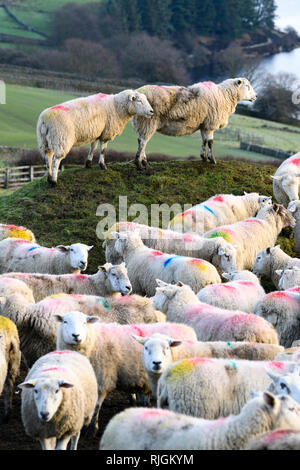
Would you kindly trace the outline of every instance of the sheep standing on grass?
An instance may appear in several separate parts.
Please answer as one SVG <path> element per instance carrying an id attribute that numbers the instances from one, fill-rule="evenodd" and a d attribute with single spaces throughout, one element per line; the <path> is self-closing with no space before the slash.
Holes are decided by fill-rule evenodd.
<path id="1" fill-rule="evenodd" d="M 107 324 L 99 323 L 97 317 L 87 316 L 80 312 L 71 312 L 63 316 L 59 315 L 55 316 L 60 323 L 57 338 L 57 349 L 71 349 L 80 352 L 90 359 L 96 373 L 98 384 L 99 396 L 90 430 L 90 436 L 97 427 L 99 411 L 108 393 L 116 389 L 133 393 L 137 392 L 144 393 L 150 392 L 147 376 L 142 361 L 140 347 L 136 341 L 132 338 L 132 334 L 137 334 L 141 336 L 148 336 L 154 333 L 162 333 L 182 339 L 195 340 L 196 336 L 192 328 L 186 325 L 166 323 L 120 325 L 113 323 Z"/>
<path id="2" fill-rule="evenodd" d="M 0 395 L 4 389 L 4 413 L 3 417 L 0 421 L 1 424 L 7 422 L 11 411 L 14 392 L 14 384 L 16 379 L 19 374 L 21 358 L 19 335 L 15 324 L 10 320 L 0 315 Z"/>
<path id="3" fill-rule="evenodd" d="M 221 237 L 211 239 L 207 239 L 196 234 L 188 234 L 176 232 L 169 230 L 164 230 L 157 227 L 151 227 L 144 225 L 131 222 L 119 222 L 110 228 L 106 234 L 106 238 L 102 246 L 105 250 L 106 261 L 113 263 L 120 263 L 122 259 L 120 255 L 115 249 L 115 240 L 112 236 L 112 232 L 130 232 L 135 231 L 139 234 L 144 244 L 148 247 L 166 253 L 173 253 L 177 255 L 203 259 L 213 264 L 220 263 L 220 257 L 229 255 L 236 250 Z"/>
<path id="4" fill-rule="evenodd" d="M 252 314 L 248 314 L 244 312 L 226 310 L 207 304 L 200 302 L 195 294 L 189 286 L 179 283 L 176 285 L 167 284 L 157 279 L 158 285 L 153 301 L 155 307 L 166 314 L 167 321 L 181 322 L 189 325 L 196 331 L 198 341 L 243 341 L 264 343 L 271 344 L 278 344 L 278 337 L 275 329 L 273 325 L 264 319 Z"/>
<path id="5" fill-rule="evenodd" d="M 86 167 L 90 167 L 99 140 L 100 142 L 100 153 L 99 164 L 101 169 L 106 169 L 105 160 L 105 154 L 107 143 L 122 133 L 127 123 L 135 114 L 147 119 L 153 115 L 153 111 L 144 95 L 132 90 L 126 90 L 114 95 L 108 95 L 101 93 L 71 100 L 44 110 L 39 117 L 37 125 L 37 136 L 39 149 L 46 163 L 49 183 L 56 186 L 59 165 L 69 152 L 73 146 L 79 146 L 90 143 L 90 150 L 86 162 Z"/>
<path id="6" fill-rule="evenodd" d="M 253 313 L 256 302 L 266 294 L 262 286 L 256 282 L 239 280 L 221 284 L 212 284 L 204 288 L 198 292 L 197 296 L 200 301 L 221 308 L 231 310 L 238 310 L 249 313 Z"/>
<path id="7" fill-rule="evenodd" d="M 270 176 L 273 178 L 273 193 L 275 198 L 278 203 L 283 204 L 286 208 L 290 202 L 299 199 L 299 188 L 300 166 L 300 153 L 298 153 L 283 161 L 283 162 L 276 171 L 274 176 Z"/>
<path id="8" fill-rule="evenodd" d="M 39 273 L 56 274 L 77 273 L 86 270 L 88 262 L 88 252 L 94 247 L 79 243 L 76 243 L 69 246 L 60 245 L 54 248 L 49 248 L 38 245 L 25 240 L 13 238 L 9 238 L 4 240 L 0 241 L 0 273 L 15 272 L 24 272 Z"/>
<path id="9" fill-rule="evenodd" d="M 206 147 L 208 143 L 208 158 L 212 163 L 216 163 L 212 152 L 214 131 L 227 126 L 229 116 L 234 113 L 237 105 L 240 101 L 245 100 L 252 102 L 256 100 L 256 94 L 248 80 L 244 78 L 227 79 L 218 85 L 211 82 L 196 83 L 188 87 L 147 85 L 137 90 L 146 96 L 155 113 L 148 122 L 144 117 L 136 115 L 133 120 L 133 125 L 138 134 L 138 148 L 135 163 L 139 169 L 148 164 L 145 150 L 147 143 L 156 131 L 165 135 L 180 136 L 192 134 L 199 130 L 202 136 L 202 143 L 201 157 L 203 161 L 207 161 Z"/>
<path id="10" fill-rule="evenodd" d="M 155 294 L 156 277 L 168 282 L 176 282 L 181 280 L 190 285 L 195 292 L 208 284 L 221 282 L 220 277 L 215 267 L 205 260 L 163 253 L 146 247 L 137 233 L 130 232 L 122 233 L 113 232 L 112 235 L 116 238 L 115 249 L 122 257 L 126 264 L 128 275 L 133 287 L 133 292 L 151 297 Z"/>
<path id="11" fill-rule="evenodd" d="M 169 226 L 170 230 L 187 233 L 192 232 L 200 235 L 219 226 L 226 224 L 232 224 L 238 221 L 243 220 L 249 217 L 255 217 L 257 213 L 263 205 L 272 205 L 271 197 L 259 195 L 258 193 L 244 193 L 244 195 L 237 196 L 232 194 L 218 194 L 201 203 L 194 206 L 190 209 L 177 215 L 170 221 Z"/>
<path id="12" fill-rule="evenodd" d="M 279 282 L 283 272 L 278 272 L 284 270 L 298 266 L 300 269 L 300 259 L 296 258 L 293 258 L 280 249 L 280 245 L 278 245 L 274 247 L 268 247 L 259 252 L 256 257 L 252 267 L 252 270 L 255 275 L 260 277 L 264 276 L 271 279 L 276 288 L 279 288 Z"/>
<path id="13" fill-rule="evenodd" d="M 265 205 L 258 213 L 256 217 L 251 218 L 229 225 L 221 226 L 216 229 L 206 232 L 203 237 L 212 238 L 221 236 L 236 248 L 236 259 L 228 260 L 229 267 L 235 263 L 236 267 L 228 271 L 236 269 L 240 270 L 251 269 L 258 253 L 262 250 L 275 245 L 278 236 L 283 228 L 290 226 L 295 227 L 295 220 L 285 207 L 275 204 L 272 206 Z M 226 266 L 219 265 L 227 272 Z"/>
<path id="14" fill-rule="evenodd" d="M 0 224 L 0 240 L 7 238 L 19 238 L 30 241 L 31 242 L 36 242 L 35 236 L 34 235 L 32 231 L 25 227 L 21 226 L 10 225 L 4 224 Z"/>
<path id="15" fill-rule="evenodd" d="M 126 268 L 124 263 L 114 266 L 109 263 L 98 267 L 98 272 L 92 275 L 78 274 L 67 274 L 63 275 L 27 273 L 10 273 L 3 275 L 7 278 L 12 278 L 27 284 L 28 288 L 32 289 L 37 302 L 45 298 L 54 294 L 64 293 L 71 294 L 82 294 L 106 297 L 119 293 L 123 295 L 129 295 L 132 289 L 130 281 L 128 277 Z M 1 287 L 3 277 L 0 275 L 0 287 Z"/>
<path id="16" fill-rule="evenodd" d="M 269 430 L 282 429 L 286 428 L 298 431 L 300 427 L 300 407 L 291 397 L 281 396 L 276 397 L 268 391 L 247 402 L 238 416 L 232 415 L 226 418 L 221 417 L 213 421 L 201 419 L 165 410 L 141 408 L 130 408 L 114 416 L 107 426 L 100 442 L 100 450 L 217 450 L 243 450 L 253 438 L 262 434 Z"/>
<path id="17" fill-rule="evenodd" d="M 149 383 L 153 397 L 157 399 L 157 383 L 161 375 L 171 363 L 183 359 L 195 357 L 206 357 L 240 359 L 257 360 L 272 360 L 279 354 L 284 352 L 284 348 L 278 345 L 258 343 L 240 342 L 224 342 L 220 341 L 214 342 L 200 342 L 182 341 L 160 334 L 155 334 L 149 337 L 141 337 L 137 335 L 132 335 L 139 343 L 143 345 L 142 357 L 144 366 L 147 373 Z"/>
<path id="18" fill-rule="evenodd" d="M 19 385 L 22 390 L 22 404 L 21 411 L 23 424 L 27 435 L 39 440 L 43 450 L 66 450 L 71 439 L 71 450 L 76 450 L 82 427 L 88 425 L 92 418 L 97 399 L 97 380 L 93 369 L 88 359 L 79 353 L 69 351 L 55 351 L 40 358 L 33 366 L 27 375 L 24 382 Z"/>

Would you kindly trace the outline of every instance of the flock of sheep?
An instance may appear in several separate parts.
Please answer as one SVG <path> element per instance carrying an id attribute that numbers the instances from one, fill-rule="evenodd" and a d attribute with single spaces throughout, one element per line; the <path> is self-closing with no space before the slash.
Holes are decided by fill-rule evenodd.
<path id="1" fill-rule="evenodd" d="M 76 449 L 83 426 L 87 437 L 94 436 L 101 418 L 101 407 L 108 394 L 116 390 L 130 394 L 134 406 L 114 416 L 105 429 L 99 444 L 100 450 L 175 449 L 179 450 L 214 449 L 300 449 L 300 264 L 300 259 L 290 257 L 275 243 L 283 228 L 291 227 L 300 253 L 300 204 L 298 197 L 300 153 L 284 161 L 275 174 L 273 184 L 275 204 L 271 197 L 252 193 L 239 196 L 219 194 L 174 217 L 167 230 L 129 222 L 118 222 L 106 232 L 103 244 L 107 261 L 93 275 L 81 274 L 86 270 L 91 246 L 80 243 L 52 248 L 41 246 L 28 228 L 1 224 L 0 229 L 0 390 L 4 400 L 3 426 L 8 421 L 13 404 L 14 389 L 20 370 L 21 358 L 28 371 L 24 382 L 17 384 L 21 391 L 21 417 L 26 434 L 39 441 L 42 449 Z M 127 90 L 116 95 L 96 95 L 67 102 L 44 111 L 38 121 L 39 147 L 47 162 L 49 182 L 56 183 L 59 161 L 65 157 L 72 146 L 92 142 L 86 165 L 90 167 L 98 139 L 101 145 L 100 166 L 105 169 L 104 153 L 107 142 L 122 131 L 127 121 L 134 116 L 134 125 L 139 132 L 138 167 L 146 165 L 145 144 L 156 131 L 171 135 L 184 135 L 200 129 L 203 137 L 202 159 L 206 160 L 206 143 L 210 146 L 208 158 L 213 162 L 212 145 L 213 131 L 224 126 L 239 100 L 255 100 L 255 93 L 246 79 L 232 79 L 217 85 L 208 82 L 186 88 L 147 86 L 137 91 Z M 276 290 L 266 294 L 260 282 L 261 277 L 270 278 Z"/>

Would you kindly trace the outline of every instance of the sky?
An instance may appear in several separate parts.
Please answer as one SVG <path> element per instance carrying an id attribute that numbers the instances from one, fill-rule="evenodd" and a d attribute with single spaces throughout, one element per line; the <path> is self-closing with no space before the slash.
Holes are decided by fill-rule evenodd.
<path id="1" fill-rule="evenodd" d="M 282 29 L 289 25 L 292 26 L 300 33 L 300 0 L 276 0 L 277 6 L 278 4 L 277 15 L 278 17 L 276 21 L 277 26 Z"/>

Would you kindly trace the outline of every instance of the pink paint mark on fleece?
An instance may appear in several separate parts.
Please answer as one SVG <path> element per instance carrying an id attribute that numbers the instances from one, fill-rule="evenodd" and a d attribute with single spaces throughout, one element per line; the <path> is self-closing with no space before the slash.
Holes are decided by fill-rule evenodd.
<path id="1" fill-rule="evenodd" d="M 159 251 L 151 251 L 151 253 L 154 257 L 161 256 L 164 254 L 165 253 L 163 253 Z"/>
<path id="2" fill-rule="evenodd" d="M 114 299 L 120 303 L 125 303 L 123 304 L 132 303 L 133 299 L 131 296 L 119 296 L 121 297 L 116 297 L 118 298 Z"/>
<path id="3" fill-rule="evenodd" d="M 212 198 L 211 201 L 220 202 L 224 202 L 224 198 L 221 196 L 216 196 Z"/>
<path id="4" fill-rule="evenodd" d="M 183 234 L 183 240 L 186 242 L 192 242 L 194 240 L 194 236 L 190 234 Z"/>
<path id="5" fill-rule="evenodd" d="M 300 286 L 296 286 L 298 287 L 295 287 L 287 289 L 287 292 L 292 292 L 299 293 L 300 291 Z"/>
<path id="6" fill-rule="evenodd" d="M 276 361 L 272 361 L 267 363 L 268 366 L 274 368 L 281 370 L 285 370 L 286 366 L 287 365 L 283 362 Z"/>
<path id="7" fill-rule="evenodd" d="M 67 369 L 63 367 L 51 367 L 53 368 L 44 369 L 39 371 L 39 373 L 42 373 L 54 371 L 63 372 L 67 372 Z"/>
<path id="8" fill-rule="evenodd" d="M 70 350 L 63 350 L 61 351 L 54 351 L 49 353 L 49 354 L 54 355 L 72 354 L 74 354 L 74 352 Z"/>
<path id="9" fill-rule="evenodd" d="M 290 164 L 291 163 L 296 166 L 300 166 L 300 157 L 295 156 L 295 157 L 290 160 Z M 299 155 L 298 153 L 297 155 Z"/>
<path id="10" fill-rule="evenodd" d="M 4 228 L 9 229 L 21 230 L 25 228 L 24 227 L 12 225 L 4 225 Z"/>
<path id="11" fill-rule="evenodd" d="M 189 360 L 190 363 L 195 366 L 199 364 L 210 363 L 214 363 L 215 361 L 211 359 L 206 358 L 202 358 L 196 357 L 197 358 L 193 358 Z"/>
<path id="12" fill-rule="evenodd" d="M 140 330 L 142 329 L 136 326 L 137 325 L 132 324 L 131 326 L 130 324 L 130 329 L 135 330 L 133 331 L 139 335 L 139 336 L 143 337 L 145 336 L 142 330 Z"/>
<path id="13" fill-rule="evenodd" d="M 194 264 L 206 264 L 204 260 L 196 258 L 193 258 L 189 260 L 189 263 Z"/>
<path id="14" fill-rule="evenodd" d="M 32 244 L 32 242 L 27 240 L 21 239 L 18 239 L 14 240 L 14 243 L 19 244 L 17 243 L 21 244 L 23 243 L 26 244 L 24 243 L 28 244 Z M 34 246 L 36 245 L 31 245 Z"/>
<path id="15" fill-rule="evenodd" d="M 215 86 L 215 83 L 211 81 L 207 81 L 203 82 L 200 82 L 202 85 L 208 88 L 211 88 Z"/>
<path id="16" fill-rule="evenodd" d="M 277 292 L 273 292 L 268 295 L 268 297 L 277 298 L 281 298 L 286 300 L 290 300 L 291 299 L 287 293 L 283 291 L 275 291 Z"/>
<path id="17" fill-rule="evenodd" d="M 265 444 L 271 443 L 280 439 L 288 436 L 294 432 L 296 432 L 292 430 L 279 430 L 272 432 L 265 437 L 262 442 Z"/>
<path id="18" fill-rule="evenodd" d="M 226 290 L 236 291 L 236 287 L 225 283 L 219 286 L 223 289 L 224 288 Z"/>
<path id="19" fill-rule="evenodd" d="M 141 418 L 146 418 L 159 417 L 165 414 L 165 412 L 164 410 L 150 409 L 148 410 L 142 411 L 140 414 Z"/>
<path id="20" fill-rule="evenodd" d="M 52 110 L 58 110 L 67 111 L 71 110 L 69 108 L 62 105 L 57 105 L 50 108 Z"/>
<path id="21" fill-rule="evenodd" d="M 77 278 L 76 279 L 83 281 L 86 280 L 87 276 L 88 275 L 80 274 L 75 274 L 73 275 Z"/>
<path id="22" fill-rule="evenodd" d="M 240 314 L 233 315 L 233 316 L 227 319 L 228 323 L 232 325 L 239 324 L 246 324 L 250 322 L 256 321 L 258 317 L 257 317 L 253 314 L 254 315 L 248 314 L 244 314 L 240 313 Z"/>
<path id="23" fill-rule="evenodd" d="M 77 299 L 79 300 L 83 298 L 83 295 L 75 294 L 67 294 L 73 299 Z"/>
<path id="24" fill-rule="evenodd" d="M 184 217 L 189 216 L 189 215 L 193 216 L 194 214 L 194 210 L 190 209 L 191 210 L 188 210 L 184 212 L 181 214 L 183 218 Z"/>
<path id="25" fill-rule="evenodd" d="M 255 282 L 249 281 L 244 281 L 240 280 L 242 281 L 237 281 L 239 285 L 241 285 L 251 287 L 256 287 L 257 284 Z"/>
<path id="26" fill-rule="evenodd" d="M 101 99 L 106 97 L 109 96 L 108 94 L 100 93 L 93 96 L 97 97 L 95 98 Z"/>
<path id="27" fill-rule="evenodd" d="M 258 219 L 253 218 L 251 219 L 247 219 L 242 222 L 247 223 L 253 223 L 260 224 L 261 226 L 262 222 L 262 221 Z"/>
<path id="28" fill-rule="evenodd" d="M 222 425 L 227 419 L 228 418 L 220 417 L 218 419 L 213 421 L 214 426 L 217 426 L 215 427 Z"/>

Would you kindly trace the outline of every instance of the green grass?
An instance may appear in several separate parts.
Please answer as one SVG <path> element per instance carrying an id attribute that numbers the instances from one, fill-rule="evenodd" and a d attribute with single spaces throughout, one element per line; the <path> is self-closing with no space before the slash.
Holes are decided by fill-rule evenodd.
<path id="1" fill-rule="evenodd" d="M 219 161 L 217 165 L 205 164 L 199 161 L 170 161 L 159 163 L 152 163 L 149 171 L 143 174 L 138 173 L 133 164 L 116 163 L 110 164 L 107 171 L 102 172 L 95 166 L 91 170 L 81 169 L 67 169 L 60 175 L 57 188 L 50 188 L 44 178 L 29 184 L 9 195 L 0 197 L 0 220 L 4 223 L 23 224 L 32 229 L 40 243 L 49 246 L 72 243 L 80 241 L 94 246 L 90 258 L 88 272 L 95 272 L 99 264 L 104 262 L 103 242 L 96 237 L 96 227 L 102 218 L 96 216 L 97 207 L 104 203 L 111 203 L 115 208 L 118 215 L 119 195 L 128 196 L 128 207 L 135 203 L 145 204 L 150 214 L 150 204 L 180 204 L 182 208 L 184 204 L 196 204 L 217 193 L 225 193 L 242 194 L 244 190 L 248 192 L 255 191 L 272 196 L 272 185 L 270 176 L 274 171 L 274 166 L 234 161 Z M 296 256 L 294 241 L 284 237 L 279 237 L 279 244 L 291 255 Z"/>
<path id="2" fill-rule="evenodd" d="M 0 145 L 28 148 L 36 148 L 36 122 L 41 111 L 45 108 L 76 97 L 76 94 L 52 90 L 7 84 L 7 105 L 0 105 Z M 249 133 L 264 137 L 269 145 L 279 149 L 299 151 L 300 143 L 300 134 L 295 134 L 282 131 L 271 131 L 261 127 L 266 124 L 279 128 L 283 125 L 239 115 L 231 115 L 228 128 L 239 128 Z M 191 136 L 177 137 L 162 136 L 157 132 L 147 145 L 147 153 L 155 152 L 168 154 L 172 156 L 179 156 L 186 157 L 192 155 L 199 156 L 200 150 L 200 138 L 198 132 Z M 216 131 L 214 151 L 217 157 L 227 156 L 240 157 L 248 159 L 270 161 L 270 158 L 254 153 L 239 150 L 239 142 L 223 140 L 222 135 Z M 109 144 L 109 148 L 121 151 L 135 152 L 137 147 L 137 137 L 130 122 L 122 134 Z"/>

